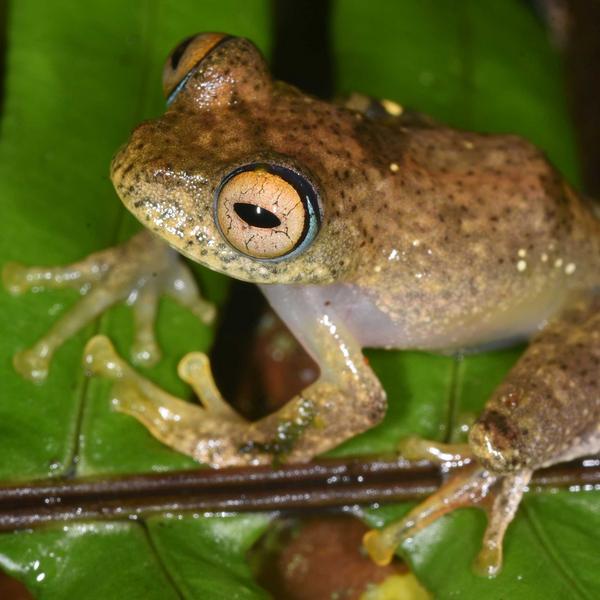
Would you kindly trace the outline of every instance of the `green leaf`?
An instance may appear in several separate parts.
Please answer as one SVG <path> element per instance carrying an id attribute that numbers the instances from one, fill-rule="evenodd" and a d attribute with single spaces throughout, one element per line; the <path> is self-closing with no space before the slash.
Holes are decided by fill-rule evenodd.
<path id="1" fill-rule="evenodd" d="M 98 522 L 52 527 L 0 536 L 0 566 L 21 580 L 36 597 L 43 598 L 102 600 L 109 598 L 168 600 L 172 599 L 257 600 L 267 597 L 253 581 L 244 559 L 245 551 L 263 533 L 269 517 L 257 515 L 240 517 L 189 517 L 181 518 L 157 517 L 149 519 L 146 527 L 135 523 L 119 522 Z"/>
<path id="2" fill-rule="evenodd" d="M 34 532 L 22 532 L 3 536 L 0 563 L 6 570 L 19 576 L 36 597 L 101 599 L 114 598 L 117 589 L 121 598 L 150 598 L 170 600 L 180 598 L 162 568 L 159 561 L 149 544 L 145 532 L 137 524 L 119 523 L 90 523 L 65 526 L 57 526 Z"/>
<path id="3" fill-rule="evenodd" d="M 246 600 L 268 597 L 253 581 L 246 559 L 246 553 L 257 539 L 263 534 L 270 518 L 263 515 L 248 515 L 238 517 L 190 518 L 175 517 L 168 519 L 162 518 L 153 518 L 148 521 L 148 529 L 156 550 L 178 587 L 186 597 L 207 598 L 214 600 Z"/>

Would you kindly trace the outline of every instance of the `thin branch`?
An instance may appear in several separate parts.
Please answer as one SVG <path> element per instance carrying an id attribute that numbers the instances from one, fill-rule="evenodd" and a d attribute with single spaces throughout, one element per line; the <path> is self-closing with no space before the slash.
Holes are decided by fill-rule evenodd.
<path id="1" fill-rule="evenodd" d="M 130 518 L 165 512 L 191 511 L 196 512 L 294 511 L 386 503 L 419 499 L 435 491 L 452 469 L 443 469 L 430 463 L 376 458 L 372 459 L 321 460 L 301 465 L 286 465 L 276 469 L 265 467 L 236 468 L 217 470 L 204 469 L 123 476 L 99 479 L 52 480 L 0 487 L 0 531 L 28 528 L 48 522 L 99 519 Z M 590 457 L 540 470 L 535 474 L 530 487 L 535 491 L 552 488 L 596 489 L 600 484 L 600 457 Z"/>

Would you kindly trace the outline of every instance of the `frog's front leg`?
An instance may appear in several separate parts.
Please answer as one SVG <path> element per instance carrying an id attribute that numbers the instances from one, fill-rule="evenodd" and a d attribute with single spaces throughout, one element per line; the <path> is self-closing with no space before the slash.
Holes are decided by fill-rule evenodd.
<path id="1" fill-rule="evenodd" d="M 204 322 L 209 322 L 214 318 L 215 308 L 200 297 L 197 287 L 188 269 L 181 261 L 178 254 L 146 229 L 119 246 L 95 253 L 81 261 L 64 267 L 26 267 L 17 263 L 8 263 L 3 270 L 4 286 L 15 295 L 31 290 L 68 287 L 77 289 L 83 297 L 76 305 L 56 322 L 47 333 L 30 348 L 15 354 L 14 365 L 17 371 L 26 378 L 39 381 L 46 377 L 53 353 L 66 340 L 116 302 L 126 300 L 133 307 L 136 325 L 136 334 L 131 356 L 135 363 L 149 365 L 155 363 L 160 358 L 160 352 L 154 336 L 154 323 L 159 297 L 163 294 L 168 294 L 190 309 Z"/>
<path id="2" fill-rule="evenodd" d="M 600 361 L 600 297 L 577 300 L 536 338 L 486 405 L 486 410 L 471 429 L 468 446 L 449 445 L 412 439 L 403 444 L 402 453 L 409 458 L 425 458 L 445 463 L 468 462 L 433 495 L 410 512 L 404 519 L 381 530 L 369 532 L 365 538 L 365 544 L 373 559 L 381 565 L 389 562 L 397 546 L 444 514 L 463 506 L 479 506 L 488 512 L 488 523 L 481 551 L 475 563 L 476 571 L 492 576 L 501 568 L 503 536 L 517 509 L 533 470 L 559 462 L 600 451 L 600 381 L 597 374 Z"/>
<path id="3" fill-rule="evenodd" d="M 114 352 L 105 339 L 95 338 L 89 344 L 86 355 L 86 364 L 92 372 L 114 379 L 113 403 L 117 409 L 137 418 L 163 443 L 214 467 L 250 464 L 269 464 L 275 461 L 305 461 L 376 424 L 383 416 L 386 404 L 385 395 L 378 380 L 366 363 L 359 346 L 332 311 L 323 312 L 323 306 L 311 303 L 293 286 L 272 286 L 282 291 L 279 299 L 274 289 L 265 291 L 275 307 L 321 367 L 321 377 L 275 413 L 252 423 L 246 422 L 231 410 L 219 395 L 209 374 L 207 358 L 199 354 L 187 355 L 180 364 L 179 375 L 193 386 L 200 400 L 201 406 L 170 396 L 132 371 Z"/>

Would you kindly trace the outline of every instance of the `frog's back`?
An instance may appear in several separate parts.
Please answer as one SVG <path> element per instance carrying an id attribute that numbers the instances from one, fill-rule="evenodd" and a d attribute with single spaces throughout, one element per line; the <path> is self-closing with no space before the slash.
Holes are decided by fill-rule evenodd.
<path id="1" fill-rule="evenodd" d="M 396 326 L 402 346 L 451 347 L 487 343 L 528 333 L 562 306 L 572 292 L 600 289 L 600 223 L 591 204 L 577 195 L 562 179 L 536 147 L 517 136 L 475 134 L 442 127 L 396 128 L 403 141 L 401 152 L 396 145 L 386 157 L 389 169 L 377 186 L 374 179 L 383 175 L 371 169 L 372 207 L 361 215 L 361 225 L 371 242 L 353 281 L 389 321 L 387 328 Z"/>

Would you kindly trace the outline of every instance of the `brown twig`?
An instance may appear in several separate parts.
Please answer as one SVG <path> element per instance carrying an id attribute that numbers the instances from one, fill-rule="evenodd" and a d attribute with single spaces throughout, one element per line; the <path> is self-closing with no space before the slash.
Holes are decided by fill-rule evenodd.
<path id="1" fill-rule="evenodd" d="M 210 512 L 289 511 L 394 502 L 418 499 L 435 491 L 443 479 L 442 471 L 438 466 L 423 462 L 417 463 L 388 459 L 319 460 L 302 465 L 287 465 L 279 468 L 257 467 L 216 470 L 204 469 L 112 477 L 99 479 L 53 480 L 0 487 L 0 531 L 28 528 L 52 521 L 66 521 L 144 516 L 155 513 L 179 511 Z M 600 457 L 591 457 L 541 470 L 536 473 L 531 486 L 534 490 L 578 486 L 583 489 L 600 485 Z"/>

